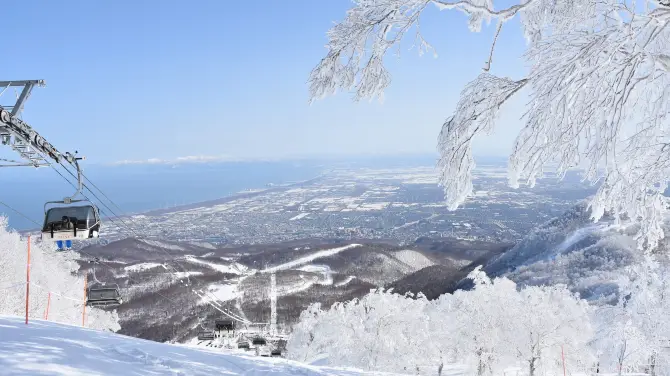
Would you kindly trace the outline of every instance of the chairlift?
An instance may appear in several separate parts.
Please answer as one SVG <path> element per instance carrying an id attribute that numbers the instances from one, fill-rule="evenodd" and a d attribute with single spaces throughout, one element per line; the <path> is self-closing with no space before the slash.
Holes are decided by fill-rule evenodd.
<path id="1" fill-rule="evenodd" d="M 105 287 L 89 288 L 87 292 L 87 305 L 96 307 L 103 306 L 114 306 L 122 304 L 123 300 L 119 292 L 118 284 L 113 287 Z"/>
<path id="2" fill-rule="evenodd" d="M 198 337 L 196 338 L 200 341 L 213 340 L 215 339 L 215 333 L 211 331 L 202 331 L 198 333 Z"/>
<path id="3" fill-rule="evenodd" d="M 255 346 L 264 346 L 268 343 L 267 342 L 264 338 L 260 337 L 256 337 L 252 339 L 252 345 Z"/>
<path id="4" fill-rule="evenodd" d="M 218 331 L 225 330 L 230 331 L 235 329 L 235 323 L 233 320 L 227 319 L 223 319 L 219 320 L 215 320 L 215 329 Z"/>
<path id="5" fill-rule="evenodd" d="M 77 239 L 83 239 L 98 238 L 101 222 L 98 208 L 88 200 L 74 199 L 82 191 L 81 170 L 78 163 L 82 158 L 77 158 L 67 153 L 68 160 L 74 161 L 78 175 L 78 186 L 77 190 L 71 197 L 67 197 L 60 201 L 50 201 L 44 204 L 45 217 L 43 227 L 41 232 L 42 240 L 46 239 L 55 240 L 59 249 L 63 249 L 63 245 L 68 249 L 72 247 L 72 240 Z M 62 205 L 49 208 L 46 207 L 55 204 Z"/>
<path id="6" fill-rule="evenodd" d="M 238 349 L 243 349 L 247 350 L 251 347 L 250 346 L 248 341 L 241 341 L 237 343 Z"/>

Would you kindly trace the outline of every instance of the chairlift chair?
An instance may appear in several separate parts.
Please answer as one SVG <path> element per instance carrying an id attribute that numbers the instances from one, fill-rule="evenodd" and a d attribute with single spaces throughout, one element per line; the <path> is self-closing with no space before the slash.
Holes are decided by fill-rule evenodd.
<path id="1" fill-rule="evenodd" d="M 103 287 L 89 288 L 87 292 L 87 300 L 86 304 L 90 306 L 100 307 L 101 306 L 113 306 L 122 304 L 123 300 L 119 292 L 118 285 L 114 285 L 114 287 Z"/>
<path id="2" fill-rule="evenodd" d="M 98 238 L 101 222 L 98 208 L 88 200 L 75 199 L 76 196 L 80 194 L 82 187 L 82 173 L 77 161 L 83 159 L 75 157 L 71 154 L 67 153 L 67 158 L 76 166 L 78 175 L 78 185 L 77 190 L 71 197 L 67 197 L 60 201 L 50 201 L 44 204 L 45 217 L 43 227 L 41 233 L 42 239 L 56 240 L 59 249 L 63 249 L 63 242 L 65 242 L 65 248 L 71 248 L 73 239 L 83 239 Z M 62 206 L 47 208 L 50 204 L 61 204 Z"/>
<path id="3" fill-rule="evenodd" d="M 235 329 L 235 323 L 233 320 L 227 319 L 222 319 L 218 320 L 215 320 L 215 329 L 218 331 L 225 330 L 230 331 Z"/>
<path id="4" fill-rule="evenodd" d="M 199 341 L 214 340 L 215 338 L 215 333 L 211 331 L 202 331 L 198 333 L 198 337 L 197 337 Z"/>
<path id="5" fill-rule="evenodd" d="M 250 346 L 248 341 L 240 341 L 237 343 L 238 349 L 243 349 L 247 350 L 251 347 Z"/>
<path id="6" fill-rule="evenodd" d="M 260 337 L 256 337 L 252 339 L 252 345 L 255 346 L 264 346 L 268 343 L 267 342 L 264 338 Z"/>
<path id="7" fill-rule="evenodd" d="M 75 239 L 99 238 L 100 218 L 97 207 L 91 204 L 54 207 L 47 209 L 47 205 L 56 203 L 69 204 L 64 201 L 54 201 L 45 203 L 45 218 L 42 230 L 42 239 L 47 239 L 70 242 Z M 69 203 L 84 201 L 82 200 L 73 200 Z"/>

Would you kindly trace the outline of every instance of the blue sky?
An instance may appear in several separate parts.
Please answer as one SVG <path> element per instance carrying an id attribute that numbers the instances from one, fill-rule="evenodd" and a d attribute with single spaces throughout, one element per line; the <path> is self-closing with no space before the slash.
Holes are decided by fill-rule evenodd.
<path id="1" fill-rule="evenodd" d="M 322 154 L 399 153 L 433 153 L 442 121 L 452 112 L 462 87 L 480 73 L 494 35 L 494 25 L 484 28 L 481 33 L 469 33 L 464 15 L 430 7 L 421 20 L 425 38 L 437 48 L 438 59 L 407 50 L 412 40 L 403 43 L 400 60 L 390 55 L 387 59 L 393 81 L 384 102 L 353 102 L 348 92 L 308 105 L 308 73 L 325 54 L 326 32 L 334 21 L 342 20 L 352 4 L 349 0 L 238 1 L 206 0 L 187 2 L 149 0 L 83 1 L 12 1 L 3 7 L 5 47 L 14 49 L 10 58 L 3 59 L 2 79 L 46 79 L 47 88 L 35 88 L 22 116 L 59 150 L 78 150 L 93 163 L 107 163 L 122 160 L 173 159 L 186 156 L 283 157 Z M 493 73 L 518 78 L 524 73 L 521 57 L 525 43 L 516 20 L 504 27 L 494 59 Z M 498 156 L 509 151 L 520 117 L 523 100 L 517 100 L 502 114 L 496 134 L 477 143 L 475 153 Z"/>

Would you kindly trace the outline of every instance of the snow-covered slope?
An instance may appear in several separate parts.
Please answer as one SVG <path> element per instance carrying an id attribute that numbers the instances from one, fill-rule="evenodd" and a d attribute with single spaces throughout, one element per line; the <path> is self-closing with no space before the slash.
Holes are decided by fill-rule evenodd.
<path id="1" fill-rule="evenodd" d="M 450 269 L 440 269 L 439 265 L 452 264 L 452 256 L 458 260 L 475 258 L 487 248 L 479 244 L 444 243 L 444 238 L 418 244 L 400 247 L 394 244 L 360 241 L 355 243 L 314 239 L 277 244 L 212 248 L 185 243 L 148 241 L 141 239 L 125 239 L 107 244 L 90 246 L 82 251 L 81 272 L 88 272 L 91 284 L 97 280 L 118 286 L 125 303 L 117 307 L 122 334 L 163 342 L 175 340 L 182 342 L 194 336 L 199 329 L 210 329 L 214 321 L 222 315 L 220 308 L 254 322 L 268 322 L 270 313 L 269 287 L 271 273 L 276 273 L 278 298 L 277 305 L 277 318 L 280 328 L 295 322 L 302 311 L 311 303 L 320 302 L 328 306 L 337 301 L 345 301 L 366 295 L 371 288 L 385 286 L 428 267 L 450 274 L 437 281 L 431 273 L 421 273 L 431 278 L 409 279 L 420 282 L 419 288 L 452 277 Z M 464 250 L 474 251 L 473 255 L 465 254 Z"/>
<path id="2" fill-rule="evenodd" d="M 619 233 L 607 218 L 597 223 L 591 222 L 589 211 L 585 203 L 580 203 L 562 215 L 539 226 L 510 250 L 487 263 L 484 269 L 490 276 L 506 276 L 520 285 L 548 285 L 560 283 L 565 284 L 573 291 L 579 293 L 584 298 L 593 302 L 602 303 L 612 302 L 618 294 L 617 278 L 621 275 L 622 269 L 635 261 L 638 254 L 635 250 L 635 242 L 632 237 Z M 460 287 L 467 288 L 471 283 L 462 280 Z"/>
<path id="3" fill-rule="evenodd" d="M 180 345 L 163 344 L 110 333 L 39 320 L 31 321 L 29 325 L 25 325 L 22 318 L 0 316 L 0 375 L 24 376 L 41 375 L 99 376 L 104 375 L 207 375 L 304 375 L 382 375 L 378 372 L 370 373 L 349 369 L 311 366 L 279 358 L 265 358 L 242 354 L 225 353 Z"/>

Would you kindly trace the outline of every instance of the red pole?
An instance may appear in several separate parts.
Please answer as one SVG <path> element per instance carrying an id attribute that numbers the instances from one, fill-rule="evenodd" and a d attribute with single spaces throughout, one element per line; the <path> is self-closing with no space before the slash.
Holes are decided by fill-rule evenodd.
<path id="1" fill-rule="evenodd" d="M 87 287 L 87 273 L 85 274 L 84 287 L 84 298 L 82 316 L 82 326 L 85 326 L 85 319 L 86 305 Z"/>
<path id="2" fill-rule="evenodd" d="M 565 359 L 563 345 L 561 347 L 562 356 L 563 366 L 564 376 L 566 375 Z"/>
<path id="3" fill-rule="evenodd" d="M 29 296 L 30 274 L 30 236 L 28 236 L 27 245 L 27 273 L 26 294 L 25 316 L 25 323 L 27 326 L 28 322 L 29 300 Z"/>
<path id="4" fill-rule="evenodd" d="M 48 316 L 50 305 L 50 292 L 48 292 L 48 300 L 46 309 L 45 314 L 45 320 L 48 320 Z"/>

